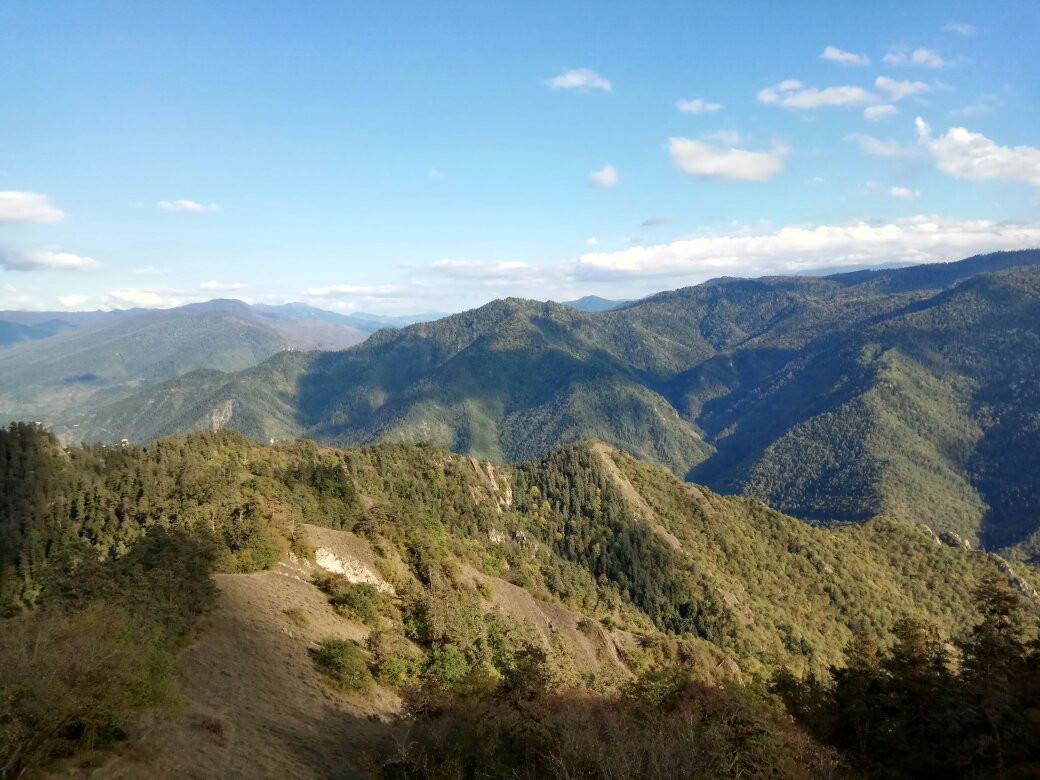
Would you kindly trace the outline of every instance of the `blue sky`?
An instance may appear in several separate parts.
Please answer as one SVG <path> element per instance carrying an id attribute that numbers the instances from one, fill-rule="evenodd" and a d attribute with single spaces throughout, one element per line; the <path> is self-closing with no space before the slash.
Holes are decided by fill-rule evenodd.
<path id="1" fill-rule="evenodd" d="M 947 260 L 994 249 L 1040 245 L 1040 58 L 1035 54 L 1040 4 L 1033 2 L 746 2 L 191 3 L 44 2 L 9 0 L 0 14 L 0 308 L 74 309 L 176 304 L 219 296 L 274 302 L 302 300 L 330 309 L 399 312 L 460 309 L 507 295 L 564 299 L 590 293 L 629 298 L 722 275 L 760 275 L 878 264 Z"/>

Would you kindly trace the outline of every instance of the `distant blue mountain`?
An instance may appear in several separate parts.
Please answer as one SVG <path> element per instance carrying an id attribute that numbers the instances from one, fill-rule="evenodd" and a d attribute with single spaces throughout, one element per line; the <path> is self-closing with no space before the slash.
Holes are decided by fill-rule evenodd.
<path id="1" fill-rule="evenodd" d="M 563 301 L 564 304 L 581 311 L 593 313 L 597 312 L 613 310 L 631 302 L 628 300 L 615 300 L 607 299 L 594 295 L 588 295 L 579 299 L 570 301 Z"/>

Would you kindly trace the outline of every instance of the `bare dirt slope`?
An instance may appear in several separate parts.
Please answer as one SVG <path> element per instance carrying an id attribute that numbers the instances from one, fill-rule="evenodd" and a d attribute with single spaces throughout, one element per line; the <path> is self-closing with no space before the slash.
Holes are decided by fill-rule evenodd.
<path id="1" fill-rule="evenodd" d="M 314 550 L 314 562 L 289 557 L 267 573 L 216 575 L 221 594 L 215 612 L 201 622 L 195 642 L 182 653 L 182 711 L 171 719 L 155 721 L 135 733 L 92 774 L 105 779 L 142 778 L 361 778 L 373 776 L 374 755 L 390 753 L 401 728 L 395 718 L 401 703 L 395 695 L 378 687 L 371 697 L 347 697 L 329 686 L 315 664 L 311 653 L 323 639 L 340 638 L 364 643 L 369 628 L 342 617 L 310 580 L 324 569 L 393 592 L 382 571 L 404 579 L 412 576 L 396 555 L 381 559 L 366 540 L 348 532 L 307 525 L 307 537 Z M 532 626 L 549 648 L 565 648 L 581 669 L 596 670 L 606 680 L 622 680 L 630 676 L 618 652 L 625 641 L 562 606 L 537 600 L 526 590 L 466 566 L 467 579 L 488 586 L 493 606 Z"/>
<path id="2" fill-rule="evenodd" d="M 299 575 L 306 572 L 283 564 L 273 571 L 248 575 L 218 575 L 221 596 L 215 613 L 205 620 L 196 643 L 183 653 L 183 714 L 172 722 L 158 722 L 132 742 L 132 747 L 96 773 L 99 778 L 351 778 L 371 776 L 365 756 L 392 738 L 390 719 L 399 703 L 383 691 L 371 699 L 348 698 L 328 687 L 315 667 L 309 651 L 320 640 L 331 637 L 361 640 L 368 630 L 341 617 L 329 605 L 324 594 Z"/>
<path id="3" fill-rule="evenodd" d="M 470 567 L 465 567 L 465 573 L 475 583 L 484 583 L 490 588 L 493 604 L 499 609 L 534 628 L 550 648 L 562 642 L 582 669 L 599 671 L 608 678 L 626 679 L 631 676 L 620 658 L 618 646 L 611 634 L 598 622 L 584 621 L 584 631 L 582 616 L 560 605 L 534 599 L 529 591 L 499 578 L 487 576 Z"/>

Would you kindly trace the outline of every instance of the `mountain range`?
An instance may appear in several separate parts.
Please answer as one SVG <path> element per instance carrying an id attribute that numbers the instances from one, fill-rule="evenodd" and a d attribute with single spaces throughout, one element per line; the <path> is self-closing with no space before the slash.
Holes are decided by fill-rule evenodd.
<path id="1" fill-rule="evenodd" d="M 90 412 L 82 422 L 82 439 L 146 439 L 177 432 L 230 426 L 262 440 L 307 437 L 343 446 L 385 440 L 428 441 L 456 451 L 501 461 L 520 461 L 572 442 L 595 437 L 715 490 L 757 497 L 795 516 L 818 521 L 861 521 L 880 514 L 894 514 L 977 544 L 1036 555 L 1040 488 L 1034 477 L 1040 461 L 1040 250 L 980 256 L 956 262 L 816 277 L 726 278 L 656 295 L 598 313 L 559 304 L 509 298 L 442 319 L 375 333 L 363 343 L 339 352 L 281 352 L 240 372 L 212 366 L 146 387 Z"/>
<path id="2" fill-rule="evenodd" d="M 375 328 L 364 329 L 333 314 L 308 307 L 276 307 L 274 311 L 232 300 L 217 300 L 164 310 L 144 309 L 86 312 L 0 312 L 0 335 L 8 345 L 0 350 L 0 420 L 39 420 L 57 429 L 74 432 L 86 413 L 152 384 L 198 369 L 240 370 L 254 365 L 282 350 L 340 349 L 360 342 Z"/>
<path id="3" fill-rule="evenodd" d="M 592 313 L 567 304 L 509 299 L 435 321 L 378 330 L 361 343 L 337 352 L 282 348 L 265 359 L 271 335 L 302 340 L 350 326 L 293 305 L 263 310 L 226 300 L 165 312 L 88 313 L 5 351 L 24 370 L 35 347 L 40 378 L 81 361 L 101 373 L 69 381 L 96 389 L 64 412 L 84 421 L 60 439 L 43 425 L 21 422 L 0 429 L 0 686 L 6 706 L 0 762 L 17 774 L 54 764 L 109 777 L 260 776 L 457 777 L 469 766 L 500 777 L 609 777 L 746 776 L 805 778 L 1030 776 L 1040 752 L 1033 725 L 1040 682 L 1036 545 L 1040 252 L 985 256 L 951 264 L 813 278 L 722 279 Z M 144 444 L 72 444 L 75 439 L 147 438 Z M 53 317 L 14 317 L 18 326 L 55 328 Z M 367 444 L 343 450 L 308 440 L 318 438 Z M 794 506 L 806 523 L 760 500 Z M 210 367 L 190 369 L 208 348 Z M 210 429 L 154 439 L 157 432 Z"/>

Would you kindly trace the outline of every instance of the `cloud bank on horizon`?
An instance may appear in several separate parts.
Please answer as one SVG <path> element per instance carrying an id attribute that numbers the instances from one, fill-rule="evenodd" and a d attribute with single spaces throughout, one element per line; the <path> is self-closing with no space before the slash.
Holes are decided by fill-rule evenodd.
<path id="1" fill-rule="evenodd" d="M 284 29 L 272 11 L 193 7 L 146 21 L 103 1 L 96 12 L 16 0 L 0 17 L 15 34 L 0 56 L 0 68 L 16 77 L 0 81 L 0 99 L 19 120 L 0 127 L 0 308 L 70 309 L 178 305 L 217 296 L 276 303 L 299 300 L 339 311 L 401 312 L 461 309 L 504 295 L 565 299 L 587 294 L 629 298 L 722 275 L 752 276 L 948 260 L 990 251 L 1040 246 L 1040 70 L 1022 31 L 1040 24 L 1040 11 L 1011 2 L 990 4 L 979 18 L 938 0 L 901 7 L 899 24 L 869 9 L 798 25 L 783 15 L 749 26 L 742 9 L 636 14 L 614 7 L 575 26 L 563 9 L 489 7 L 465 20 L 440 20 L 428 30 L 395 25 L 408 10 L 366 2 L 309 20 L 275 52 L 261 42 Z M 227 42 L 210 38 L 191 21 L 208 10 L 236 31 Z M 197 57 L 173 64 L 160 52 L 187 45 Z M 351 30 L 367 35 L 364 46 L 336 46 Z M 683 33 L 693 25 L 701 35 L 693 47 Z"/>

